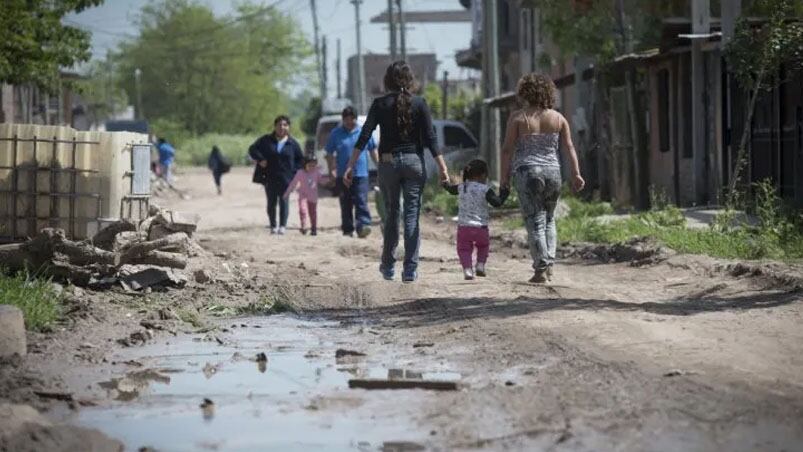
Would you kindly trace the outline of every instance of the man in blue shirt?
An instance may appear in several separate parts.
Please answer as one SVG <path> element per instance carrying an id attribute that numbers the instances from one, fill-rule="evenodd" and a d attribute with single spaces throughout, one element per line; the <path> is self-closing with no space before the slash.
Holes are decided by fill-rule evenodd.
<path id="1" fill-rule="evenodd" d="M 343 177 L 354 146 L 360 135 L 361 128 L 357 123 L 357 115 L 352 107 L 347 107 L 341 112 L 342 124 L 332 130 L 325 148 L 327 153 L 326 157 L 330 176 L 336 178 L 336 188 L 339 194 L 341 213 L 341 229 L 344 235 L 352 236 L 356 228 L 357 235 L 361 238 L 367 237 L 370 233 L 371 218 L 367 198 L 369 189 L 368 150 L 374 162 L 378 162 L 377 146 L 373 139 L 369 139 L 354 167 L 353 174 L 353 180 L 350 187 L 343 184 Z"/>
<path id="2" fill-rule="evenodd" d="M 157 147 L 159 155 L 159 161 L 161 169 L 161 175 L 168 184 L 171 188 L 173 184 L 172 167 L 175 155 L 175 149 L 163 138 L 159 138 Z"/>

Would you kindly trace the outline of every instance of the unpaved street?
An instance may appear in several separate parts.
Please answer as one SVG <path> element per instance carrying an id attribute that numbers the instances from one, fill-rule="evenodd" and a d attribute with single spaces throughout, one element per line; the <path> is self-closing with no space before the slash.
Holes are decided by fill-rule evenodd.
<path id="1" fill-rule="evenodd" d="M 677 255 L 657 265 L 640 267 L 578 260 L 561 260 L 554 283 L 540 287 L 526 283 L 530 273 L 526 251 L 493 241 L 488 278 L 463 282 L 453 242 L 455 226 L 424 219 L 419 283 L 382 282 L 378 270 L 380 235 L 377 227 L 369 239 L 343 238 L 338 231 L 339 215 L 336 198 L 322 198 L 319 208 L 321 231 L 319 237 L 301 236 L 295 227 L 299 219 L 293 205 L 288 236 L 271 236 L 265 228 L 263 189 L 250 183 L 250 170 L 239 167 L 224 178 L 224 196 L 215 196 L 210 174 L 195 168 L 180 176 L 179 184 L 192 198 L 157 200 L 161 205 L 202 215 L 197 239 L 211 254 L 207 263 L 218 283 L 184 289 L 172 302 L 192 306 L 218 330 L 212 339 L 202 331 L 174 336 L 163 332 L 142 348 L 105 347 L 104 360 L 117 366 L 86 364 L 62 375 L 68 388 L 96 399 L 95 406 L 64 416 L 72 423 L 99 428 L 134 449 L 145 445 L 163 450 L 798 450 L 803 449 L 803 311 L 801 294 L 766 276 L 731 276 L 710 259 Z M 389 370 L 460 382 L 460 391 L 373 391 L 347 388 L 349 377 L 386 377 Z M 142 393 L 130 400 L 110 400 L 96 384 L 142 368 L 162 369 Z M 225 308 L 259 302 L 279 289 L 300 314 L 232 318 Z M 366 356 L 335 360 L 335 349 L 356 350 Z M 208 397 L 217 407 L 212 415 L 198 407 Z M 266 366 L 248 360 L 259 351 L 267 353 Z M 148 312 L 140 306 L 124 308 L 136 318 Z M 119 365 L 136 361 L 137 368 Z"/>

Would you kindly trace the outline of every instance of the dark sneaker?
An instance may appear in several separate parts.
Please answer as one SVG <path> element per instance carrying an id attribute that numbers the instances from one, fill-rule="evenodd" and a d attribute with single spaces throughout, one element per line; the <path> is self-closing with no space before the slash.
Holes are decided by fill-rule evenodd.
<path id="1" fill-rule="evenodd" d="M 402 276 L 402 282 L 407 283 L 411 283 L 416 281 L 417 279 L 417 272 L 413 271 L 414 272 L 404 272 Z"/>
<path id="2" fill-rule="evenodd" d="M 547 282 L 547 280 L 544 269 L 543 271 L 536 271 L 534 275 L 529 281 L 531 283 L 541 284 Z"/>
<path id="3" fill-rule="evenodd" d="M 353 232 L 343 232 L 343 236 L 348 237 L 353 237 Z"/>
<path id="4" fill-rule="evenodd" d="M 390 281 L 394 280 L 394 269 L 392 268 L 384 268 L 381 264 L 379 270 L 382 275 L 383 279 Z"/>
<path id="5" fill-rule="evenodd" d="M 304 228 L 300 228 L 300 232 L 302 235 L 306 235 L 307 233 L 307 229 Z"/>
<path id="6" fill-rule="evenodd" d="M 313 228 L 310 233 L 311 236 L 317 236 L 317 229 Z"/>
<path id="7" fill-rule="evenodd" d="M 357 236 L 360 238 L 365 238 L 369 236 L 371 232 L 371 228 L 369 226 L 365 226 L 357 230 Z"/>

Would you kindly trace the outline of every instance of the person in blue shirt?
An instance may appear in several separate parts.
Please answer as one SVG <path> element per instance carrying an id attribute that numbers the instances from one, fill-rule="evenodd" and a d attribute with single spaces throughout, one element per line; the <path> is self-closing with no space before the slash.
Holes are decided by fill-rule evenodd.
<path id="1" fill-rule="evenodd" d="M 161 175 L 168 184 L 171 188 L 173 184 L 172 168 L 175 155 L 175 148 L 167 142 L 165 138 L 159 138 L 157 147 L 159 155 L 159 162 L 161 169 Z"/>
<path id="2" fill-rule="evenodd" d="M 347 107 L 341 113 L 342 121 L 341 125 L 333 129 L 325 146 L 327 162 L 330 176 L 336 180 L 336 189 L 339 195 L 341 214 L 341 228 L 343 235 L 352 236 L 355 230 L 359 238 L 366 238 L 370 233 L 371 216 L 368 206 L 368 193 L 370 188 L 368 164 L 368 150 L 374 162 L 378 162 L 377 146 L 372 137 L 366 142 L 361 154 L 355 162 L 353 170 L 353 181 L 349 187 L 344 184 L 343 179 L 352 152 L 361 132 L 361 128 L 357 122 L 357 115 L 352 107 Z"/>

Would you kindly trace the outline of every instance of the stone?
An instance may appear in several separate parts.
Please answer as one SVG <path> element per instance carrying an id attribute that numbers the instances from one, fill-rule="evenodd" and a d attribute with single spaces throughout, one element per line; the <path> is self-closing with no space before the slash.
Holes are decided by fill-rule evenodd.
<path id="1" fill-rule="evenodd" d="M 27 350 L 26 339 L 26 335 L 22 311 L 17 307 L 9 305 L 0 305 L 0 358 L 10 357 L 17 353 L 20 356 L 25 356 Z"/>
<path id="2" fill-rule="evenodd" d="M 194 278 L 197 283 L 204 284 L 211 281 L 212 280 L 212 276 L 211 275 L 208 271 L 203 269 L 199 269 L 194 272 Z"/>

